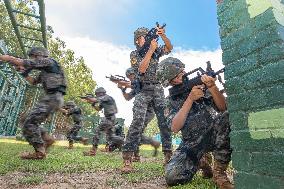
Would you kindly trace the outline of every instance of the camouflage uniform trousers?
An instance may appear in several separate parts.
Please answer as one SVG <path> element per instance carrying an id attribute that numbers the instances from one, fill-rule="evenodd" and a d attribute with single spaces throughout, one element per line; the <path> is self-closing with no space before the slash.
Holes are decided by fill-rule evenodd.
<path id="1" fill-rule="evenodd" d="M 145 121 L 142 134 L 141 139 L 139 143 L 140 145 L 145 144 L 152 144 L 157 141 L 154 140 L 150 137 L 146 136 L 143 134 L 147 126 L 151 121 L 154 118 L 155 114 L 153 107 L 150 105 L 147 110 L 146 116 L 145 117 Z M 111 142 L 110 141 L 106 141 L 106 144 L 111 144 Z M 137 153 L 139 152 L 139 148 L 136 149 Z M 120 134 L 119 136 L 121 136 Z"/>
<path id="2" fill-rule="evenodd" d="M 154 105 L 150 104 L 147 109 L 146 115 L 145 116 L 145 120 L 143 128 L 141 137 L 140 144 L 152 144 L 157 141 L 154 140 L 150 137 L 146 136 L 143 134 L 147 126 L 151 121 L 154 118 L 155 114 L 153 107 L 153 106 Z"/>
<path id="3" fill-rule="evenodd" d="M 229 136 L 230 130 L 229 118 L 229 114 L 226 112 L 218 115 L 213 124 L 208 128 L 207 132 L 203 135 L 196 141 L 186 141 L 181 144 L 174 154 L 169 162 L 166 167 L 165 175 L 166 181 L 168 185 L 175 185 L 187 183 L 191 181 L 198 169 L 199 162 L 202 157 L 205 153 L 212 152 L 215 160 L 223 163 L 230 163 L 232 150 L 230 147 L 230 140 Z"/>
<path id="4" fill-rule="evenodd" d="M 80 136 L 78 136 L 78 134 L 80 130 L 82 127 L 82 123 L 78 122 L 76 123 L 75 123 L 73 127 L 69 130 L 67 134 L 67 138 L 69 142 L 77 141 L 81 141 L 82 139 L 82 137 Z"/>
<path id="5" fill-rule="evenodd" d="M 62 93 L 61 92 L 57 92 L 52 94 L 47 94 L 41 99 L 38 102 L 28 114 L 23 124 L 23 135 L 29 143 L 35 147 L 39 144 L 44 144 L 44 142 L 42 138 L 42 135 L 47 132 L 46 130 L 41 127 L 40 128 L 40 124 L 46 120 L 49 116 L 52 113 L 56 111 L 61 107 L 62 107 L 64 102 Z"/>
<path id="6" fill-rule="evenodd" d="M 106 135 L 106 141 L 110 141 L 111 144 L 114 144 L 120 146 L 122 145 L 124 141 L 123 137 L 117 136 L 113 133 L 115 132 L 113 131 L 116 119 L 114 115 L 113 116 L 109 116 L 102 119 L 100 124 L 95 130 L 95 134 L 93 138 L 93 147 L 96 148 L 98 147 L 100 137 L 104 131 Z"/>
<path id="7" fill-rule="evenodd" d="M 164 112 L 165 108 L 165 101 L 163 89 L 160 85 L 154 85 L 151 90 L 143 90 L 138 94 L 135 97 L 133 109 L 133 119 L 127 134 L 126 140 L 123 147 L 123 152 L 133 152 L 138 149 L 138 147 L 141 141 L 142 134 L 144 129 L 146 116 L 147 111 L 150 104 L 153 103 L 153 107 L 158 121 L 158 126 L 160 130 L 163 151 L 168 151 L 172 149 L 171 137 L 171 133 L 169 128 L 166 123 Z"/>

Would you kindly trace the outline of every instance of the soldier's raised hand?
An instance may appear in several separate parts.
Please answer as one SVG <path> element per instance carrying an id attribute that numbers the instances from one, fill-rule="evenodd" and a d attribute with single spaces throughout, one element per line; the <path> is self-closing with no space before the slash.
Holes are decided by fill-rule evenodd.
<path id="1" fill-rule="evenodd" d="M 156 39 L 153 39 L 151 42 L 150 46 L 150 50 L 154 52 L 158 46 L 158 41 L 157 43 Z"/>
<path id="2" fill-rule="evenodd" d="M 204 97 L 204 93 L 203 91 L 204 85 L 196 85 L 198 86 L 194 86 L 191 91 L 188 97 L 189 98 L 193 101 L 195 101 L 201 98 L 202 97 Z"/>
<path id="3" fill-rule="evenodd" d="M 215 82 L 217 78 L 214 78 L 205 74 L 203 76 L 202 74 L 201 81 L 207 86 L 205 87 L 210 88 L 216 85 Z"/>
<path id="4" fill-rule="evenodd" d="M 165 28 L 158 28 L 157 26 L 157 33 L 156 34 L 160 36 L 166 35 L 165 34 Z"/>

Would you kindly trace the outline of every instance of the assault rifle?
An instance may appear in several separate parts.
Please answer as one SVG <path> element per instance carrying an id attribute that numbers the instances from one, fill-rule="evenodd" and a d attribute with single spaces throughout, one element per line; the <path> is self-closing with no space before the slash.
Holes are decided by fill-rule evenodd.
<path id="1" fill-rule="evenodd" d="M 79 98 L 84 99 L 94 98 L 96 97 L 92 94 L 87 94 L 84 96 L 79 96 Z"/>
<path id="2" fill-rule="evenodd" d="M 159 34 L 158 36 L 157 31 L 158 31 L 156 27 L 155 27 L 148 31 L 148 32 L 145 37 L 145 42 L 143 46 L 138 50 L 138 52 L 141 57 L 145 57 L 145 56 L 148 51 L 150 47 L 151 41 L 154 39 L 156 39 L 157 42 L 159 38 Z M 163 28 L 167 25 L 165 24 L 164 24 L 160 27 L 159 23 L 157 21 L 156 24 L 157 27 L 162 29 Z M 158 56 L 158 52 L 156 51 L 155 51 L 152 56 L 152 57 L 156 57 Z"/>
<path id="3" fill-rule="evenodd" d="M 115 83 L 117 83 L 121 81 L 127 82 L 131 82 L 127 80 L 126 79 L 124 76 L 116 75 L 109 75 L 111 76 L 106 76 L 106 78 L 107 78 L 111 81 Z"/>
<path id="4" fill-rule="evenodd" d="M 211 65 L 210 61 L 207 62 L 207 66 L 206 71 L 204 70 L 200 67 L 193 70 L 183 75 L 183 80 L 184 80 L 183 84 L 175 86 L 169 89 L 170 96 L 173 96 L 178 95 L 183 93 L 185 94 L 190 91 L 191 91 L 192 88 L 197 85 L 202 85 L 203 83 L 201 79 L 202 75 L 206 75 L 205 74 L 214 78 L 217 76 L 218 76 L 218 78 L 219 82 L 221 78 L 220 74 L 224 72 L 225 69 L 223 68 L 215 72 L 212 68 Z M 197 76 L 190 79 L 189 80 L 188 76 L 194 73 L 197 72 Z"/>
<path id="5" fill-rule="evenodd" d="M 106 76 L 106 78 L 107 78 L 114 83 L 123 85 L 124 86 L 130 88 L 129 86 L 131 85 L 131 82 L 124 77 L 125 76 L 115 75 L 109 75 L 111 76 Z"/>

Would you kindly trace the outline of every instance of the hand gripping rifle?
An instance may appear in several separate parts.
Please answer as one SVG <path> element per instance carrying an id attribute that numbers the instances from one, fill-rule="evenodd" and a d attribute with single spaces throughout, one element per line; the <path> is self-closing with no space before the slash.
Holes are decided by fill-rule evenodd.
<path id="1" fill-rule="evenodd" d="M 0 53 L 4 55 L 9 55 L 7 47 L 4 41 L 5 40 L 0 40 Z M 33 69 L 29 69 L 21 70 L 19 71 L 18 66 L 17 68 L 15 65 L 16 70 L 20 72 L 20 75 L 24 76 L 22 77 L 27 77 L 28 75 L 32 70 Z M 4 62 L 2 61 L 0 61 L 0 64 Z M 13 63 L 12 65 L 14 65 Z"/>
<path id="2" fill-rule="evenodd" d="M 182 85 L 176 86 L 172 88 L 169 90 L 170 96 L 173 96 L 188 92 L 189 91 L 195 86 L 200 85 L 204 84 L 203 83 L 201 79 L 202 75 L 206 75 L 205 74 L 214 78 L 217 76 L 221 77 L 218 75 L 222 73 L 223 73 L 225 69 L 223 68 L 215 72 L 212 68 L 211 65 L 210 61 L 207 62 L 207 67 L 205 72 L 201 67 L 200 67 L 193 70 L 185 74 L 184 73 L 183 79 L 184 81 Z M 190 79 L 189 79 L 186 77 L 190 75 L 194 73 L 197 72 L 197 76 Z"/>
<path id="3" fill-rule="evenodd" d="M 141 57 L 145 57 L 145 56 L 148 51 L 150 47 L 151 42 L 154 38 L 157 42 L 159 38 L 159 34 L 158 36 L 157 31 L 158 31 L 156 27 L 155 27 L 148 31 L 148 32 L 145 37 L 145 42 L 143 46 L 138 50 L 138 52 Z M 162 29 L 163 28 L 167 25 L 165 24 L 164 24 L 160 27 L 159 23 L 157 21 L 156 24 L 157 27 Z M 157 49 L 153 54 L 152 56 L 153 58 L 158 57 L 158 54 Z"/>

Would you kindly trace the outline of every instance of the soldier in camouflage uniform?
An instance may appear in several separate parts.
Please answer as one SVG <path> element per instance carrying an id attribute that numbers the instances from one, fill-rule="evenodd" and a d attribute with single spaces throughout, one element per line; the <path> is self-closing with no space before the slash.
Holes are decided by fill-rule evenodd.
<path id="1" fill-rule="evenodd" d="M 106 141 L 106 144 L 105 149 L 101 149 L 102 152 L 112 152 L 116 150 L 117 149 L 119 149 L 120 152 L 122 150 L 122 146 L 120 145 L 114 144 L 110 142 L 112 141 Z M 124 134 L 122 125 L 121 125 L 117 122 L 114 127 L 114 135 L 122 137 L 124 140 L 125 135 Z"/>
<path id="2" fill-rule="evenodd" d="M 107 140 L 106 138 L 106 143 L 105 148 L 100 150 L 100 151 L 105 152 L 112 152 L 116 150 L 116 149 L 120 149 L 118 150 L 121 151 L 121 145 L 112 144 L 111 141 L 107 141 Z M 114 127 L 114 135 L 119 136 L 123 138 L 124 138 L 125 134 L 124 136 L 123 128 L 117 121 Z"/>
<path id="3" fill-rule="evenodd" d="M 41 83 L 44 89 L 45 93 L 44 97 L 40 99 L 34 107 L 30 111 L 27 115 L 24 121 L 23 126 L 23 135 L 29 143 L 34 147 L 35 151 L 34 153 L 30 153 L 22 154 L 21 159 L 42 159 L 46 157 L 46 149 L 55 142 L 54 141 L 53 137 L 49 136 L 47 131 L 39 126 L 48 118 L 50 114 L 58 110 L 64 103 L 63 98 L 66 88 L 66 83 L 63 70 L 60 65 L 57 61 L 53 59 L 48 57 L 50 53 L 44 48 L 39 47 L 35 47 L 30 50 L 28 54 L 31 59 L 21 59 L 13 57 L 8 55 L 4 55 L 0 56 L 0 60 L 9 62 L 13 64 L 22 70 L 30 70 L 35 69 L 40 71 L 40 74 L 35 78 L 29 76 L 27 71 L 22 74 L 31 84 L 35 85 Z"/>
<path id="4" fill-rule="evenodd" d="M 205 153 L 212 152 L 215 160 L 213 171 L 213 179 L 219 188 L 224 189 L 230 189 L 235 188 L 229 180 L 226 174 L 226 170 L 231 159 L 231 152 L 229 136 L 230 128 L 228 113 L 226 111 L 226 105 L 225 98 L 215 84 L 215 79 L 204 74 L 201 79 L 205 86 L 203 85 L 195 86 L 191 89 L 187 88 L 189 80 L 187 77 L 182 77 L 185 73 L 182 69 L 173 63 L 182 61 L 171 57 L 162 61 L 157 70 L 157 76 L 164 86 L 173 85 L 169 90 L 170 100 L 169 115 L 167 116 L 171 130 L 174 132 L 182 131 L 182 142 L 181 144 L 167 165 L 165 174 L 167 185 L 174 185 L 183 184 L 191 181 L 198 168 L 199 161 Z M 211 97 L 205 97 L 203 89 L 206 86 L 211 94 Z"/>
<path id="5" fill-rule="evenodd" d="M 147 109 L 147 111 L 145 117 L 145 121 L 143 127 L 142 134 L 141 132 L 140 144 L 149 144 L 153 146 L 154 147 L 154 151 L 153 155 L 154 157 L 157 156 L 158 149 L 160 146 L 160 142 L 157 141 L 150 137 L 148 137 L 143 134 L 147 126 L 153 119 L 155 115 L 155 114 L 152 102 Z M 138 91 L 137 92 L 136 82 L 140 82 L 137 80 L 135 80 L 135 72 L 133 68 L 128 68 L 126 72 L 126 77 L 131 81 L 132 85 L 132 90 L 128 93 L 126 93 L 126 88 L 122 88 L 124 87 L 119 84 L 118 83 L 118 87 L 121 88 L 124 98 L 128 101 L 135 97 L 135 96 Z M 134 152 L 132 160 L 134 162 L 138 162 L 140 161 L 139 148 L 139 146 Z"/>
<path id="6" fill-rule="evenodd" d="M 75 141 L 80 141 L 85 145 L 87 145 L 88 139 L 77 135 L 82 127 L 82 110 L 77 106 L 76 105 L 74 101 L 68 101 L 61 109 L 61 110 L 64 114 L 68 116 L 72 116 L 74 123 L 73 127 L 69 130 L 67 134 L 67 138 L 69 142 L 69 146 L 68 149 L 73 149 L 74 140 Z"/>
<path id="7" fill-rule="evenodd" d="M 93 138 L 93 147 L 90 151 L 86 152 L 84 152 L 84 155 L 89 156 L 95 156 L 97 151 L 97 149 L 99 142 L 100 137 L 103 131 L 104 133 L 105 131 L 107 141 L 109 141 L 113 144 L 117 146 L 121 146 L 123 143 L 123 138 L 119 136 L 116 136 L 113 131 L 116 119 L 115 115 L 117 112 L 117 107 L 115 101 L 111 96 L 107 95 L 105 89 L 102 87 L 98 87 L 95 92 L 96 98 L 86 98 L 87 102 L 91 103 L 94 108 L 98 111 L 99 111 L 103 110 L 105 116 L 101 121 L 100 125 L 95 129 L 95 134 Z"/>
<path id="8" fill-rule="evenodd" d="M 168 53 L 172 50 L 172 46 L 169 39 L 166 37 L 165 32 L 163 28 L 157 28 L 157 34 L 161 37 L 165 44 L 164 46 L 158 47 L 158 43 L 155 39 L 151 41 L 151 44 L 149 49 L 144 58 L 138 54 L 138 50 L 144 45 L 145 41 L 145 37 L 148 32 L 148 28 L 138 28 L 134 33 L 134 43 L 136 46 L 137 50 L 131 52 L 130 57 L 131 65 L 134 69 L 135 73 L 139 73 L 139 80 L 141 84 L 141 90 L 135 97 L 133 109 L 133 120 L 128 131 L 125 143 L 123 147 L 123 158 L 124 164 L 122 169 L 122 173 L 128 173 L 133 171 L 132 162 L 132 157 L 133 153 L 138 147 L 139 143 L 139 139 L 143 131 L 145 120 L 145 116 L 148 108 L 150 104 L 152 104 L 157 118 L 162 140 L 162 146 L 165 158 L 165 163 L 169 160 L 172 153 L 171 137 L 171 133 L 169 129 L 166 124 L 164 113 L 165 105 L 165 100 L 163 88 L 157 80 L 156 75 L 156 70 L 160 57 Z"/>

